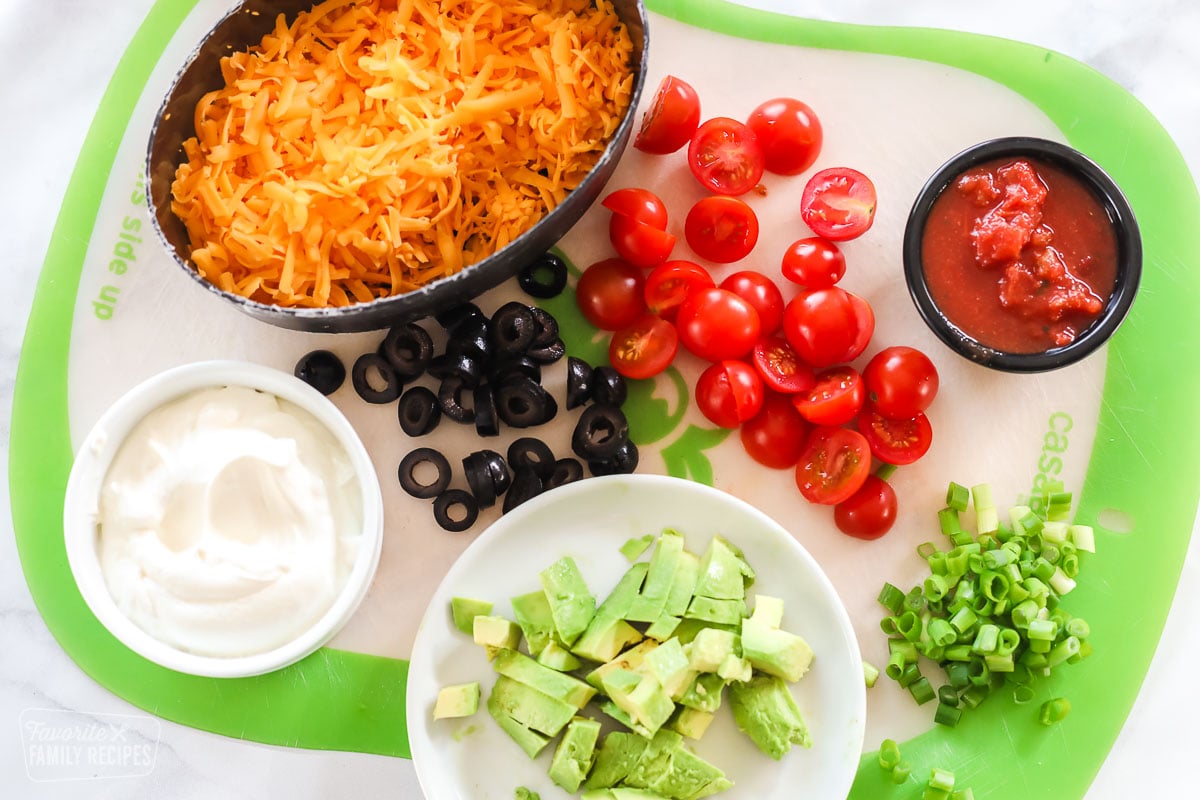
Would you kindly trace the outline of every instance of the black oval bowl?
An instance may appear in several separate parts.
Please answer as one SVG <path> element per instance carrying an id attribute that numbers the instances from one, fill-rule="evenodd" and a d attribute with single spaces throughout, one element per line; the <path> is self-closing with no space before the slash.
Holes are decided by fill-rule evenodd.
<path id="1" fill-rule="evenodd" d="M 1103 344 L 1117 329 L 1127 314 L 1138 288 L 1142 270 L 1142 248 L 1139 228 L 1132 209 L 1119 187 L 1105 171 L 1077 150 L 1058 142 L 1030 137 L 1009 137 L 990 140 L 964 150 L 938 169 L 919 192 L 907 220 L 903 244 L 904 271 L 909 292 L 921 317 L 938 338 L 956 352 L 972 361 L 997 370 L 1022 373 L 1054 370 L 1079 361 Z M 934 203 L 945 189 L 963 172 L 979 164 L 996 159 L 1022 156 L 1051 164 L 1067 171 L 1089 188 L 1105 210 L 1116 235 L 1117 267 L 1113 292 L 1099 316 L 1068 345 L 1034 353 L 1014 353 L 995 349 L 976 340 L 955 326 L 941 311 L 931 294 L 925 278 L 922 256 L 922 243 L 926 221 Z"/>
<path id="2" fill-rule="evenodd" d="M 596 199 L 614 171 L 632 133 L 635 117 L 646 79 L 649 39 L 645 6 L 643 0 L 612 0 L 633 41 L 634 83 L 628 110 L 596 165 L 564 201 L 504 248 L 455 274 L 407 293 L 341 308 L 289 308 L 256 302 L 220 289 L 199 275 L 189 261 L 189 241 L 184 224 L 170 211 L 171 185 L 178 164 L 184 159 L 182 143 L 195 134 L 193 119 L 196 104 L 205 93 L 221 86 L 219 58 L 259 42 L 281 12 L 289 19 L 314 6 L 316 0 L 247 0 L 221 19 L 199 44 L 181 68 L 158 113 L 151 132 L 147 160 L 149 217 L 161 242 L 177 265 L 208 291 L 256 318 L 284 328 L 313 332 L 341 333 L 373 330 L 424 317 L 463 302 L 503 282 L 558 241 L 573 226 Z"/>

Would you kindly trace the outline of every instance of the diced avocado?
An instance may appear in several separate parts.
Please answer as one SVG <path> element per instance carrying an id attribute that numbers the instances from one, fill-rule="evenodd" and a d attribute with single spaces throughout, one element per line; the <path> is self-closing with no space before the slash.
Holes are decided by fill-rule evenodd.
<path id="1" fill-rule="evenodd" d="M 781 678 L 771 675 L 759 675 L 744 683 L 735 682 L 729 685 L 730 703 L 735 722 L 764 753 L 778 761 L 796 744 L 809 749 L 812 745 L 811 737 L 788 686 Z"/>
<path id="2" fill-rule="evenodd" d="M 682 705 L 702 711 L 715 713 L 721 704 L 722 691 L 725 685 L 725 680 L 715 673 L 700 673 L 680 698 L 678 702 Z"/>
<path id="3" fill-rule="evenodd" d="M 596 610 L 596 603 L 574 561 L 570 556 L 564 556 L 541 572 L 539 576 L 551 609 L 555 629 L 561 642 L 568 646 L 572 645 L 586 629 Z"/>
<path id="4" fill-rule="evenodd" d="M 536 657 L 552 639 L 555 631 L 553 619 L 549 602 L 544 591 L 538 590 L 511 598 L 514 618 L 521 629 L 529 649 L 530 654 Z"/>
<path id="5" fill-rule="evenodd" d="M 446 686 L 439 690 L 435 704 L 433 715 L 435 719 L 467 717 L 476 713 L 479 707 L 480 693 L 480 686 L 478 682 L 469 683 Z"/>
<path id="6" fill-rule="evenodd" d="M 630 539 L 620 547 L 620 551 L 629 561 L 634 562 L 653 544 L 654 538 L 652 534 L 646 534 L 644 536 Z"/>
<path id="7" fill-rule="evenodd" d="M 579 638 L 572 649 L 573 653 L 593 661 L 607 662 L 617 657 L 625 648 L 642 640 L 643 634 L 622 619 L 612 619 L 606 620 L 597 615 L 584 633 Z"/>
<path id="8" fill-rule="evenodd" d="M 597 789 L 611 787 L 623 780 L 641 756 L 648 743 L 648 739 L 637 734 L 615 731 L 606 736 L 597 752 L 593 768 L 584 785 L 585 789 Z"/>
<path id="9" fill-rule="evenodd" d="M 744 598 L 746 587 L 753 581 L 754 573 L 738 549 L 722 537 L 714 536 L 700 561 L 698 578 L 694 592 L 695 595 L 717 599 L 740 600 Z"/>
<path id="10" fill-rule="evenodd" d="M 505 618 L 497 616 L 488 616 L 476 615 L 473 621 L 473 636 L 475 643 L 484 646 L 489 660 L 494 658 L 500 649 L 514 649 L 520 644 L 521 630 L 516 624 Z"/>
<path id="11" fill-rule="evenodd" d="M 808 670 L 813 660 L 813 652 L 804 638 L 778 628 L 782 618 L 782 601 L 777 598 L 759 595 L 756 600 L 754 613 L 743 622 L 741 637 L 742 655 L 757 669 L 793 682 L 800 679 Z"/>
<path id="12" fill-rule="evenodd" d="M 723 776 L 714 779 L 714 780 L 697 792 L 680 800 L 698 800 L 726 790 L 732 788 L 733 784 L 730 780 Z"/>
<path id="13" fill-rule="evenodd" d="M 470 598 L 452 597 L 450 605 L 454 625 L 462 632 L 468 635 L 473 635 L 473 620 L 475 616 L 486 616 L 491 614 L 494 606 L 492 602 Z"/>
<path id="14" fill-rule="evenodd" d="M 627 713 L 610 700 L 600 703 L 600 710 L 607 715 L 640 737 L 648 740 L 654 733 L 646 728 L 634 719 Z"/>
<path id="15" fill-rule="evenodd" d="M 537 656 L 537 663 L 560 672 L 568 672 L 580 668 L 582 662 L 575 655 L 563 648 L 555 641 L 551 640 Z"/>
<path id="16" fill-rule="evenodd" d="M 592 766 L 595 755 L 595 749 L 601 729 L 600 723 L 595 720 L 576 716 L 568 725 L 562 739 L 555 751 L 549 770 L 549 776 L 553 782 L 572 794 L 577 791 Z"/>
<path id="17" fill-rule="evenodd" d="M 648 674 L 638 674 L 620 668 L 602 676 L 602 688 L 616 706 L 628 714 L 633 721 L 637 723 L 635 730 L 654 733 L 668 720 L 676 706 L 656 678 Z"/>
<path id="18" fill-rule="evenodd" d="M 736 654 L 737 635 L 730 631 L 714 628 L 707 628 L 698 632 L 688 647 L 689 662 L 691 669 L 701 672 L 710 673 L 717 672 L 721 664 L 727 656 Z"/>
<path id="19" fill-rule="evenodd" d="M 683 740 L 680 735 L 672 731 L 664 729 L 656 732 L 642 755 L 634 765 L 624 780 L 625 785 L 637 788 L 650 789 L 656 780 L 670 771 L 673 758 L 676 751 L 682 748 Z"/>
<path id="20" fill-rule="evenodd" d="M 749 660 L 731 653 L 722 661 L 717 670 L 717 674 L 728 682 L 733 681 L 745 682 L 752 678 L 752 666 Z"/>
<path id="21" fill-rule="evenodd" d="M 515 789 L 515 800 L 541 800 L 540 796 L 537 792 L 522 786 Z"/>
<path id="22" fill-rule="evenodd" d="M 673 752 L 669 769 L 652 781 L 648 788 L 665 796 L 681 800 L 694 797 L 719 780 L 726 780 L 723 771 L 686 748 L 681 743 Z"/>
<path id="23" fill-rule="evenodd" d="M 654 552 L 651 558 L 642 591 L 632 604 L 626 616 L 627 620 L 653 623 L 663 614 L 674 582 L 675 575 L 682 557 L 684 540 L 677 532 L 667 529 L 659 536 Z"/>
<path id="24" fill-rule="evenodd" d="M 578 707 L 547 695 L 528 685 L 502 675 L 497 680 L 489 696 L 489 710 L 493 701 L 498 711 L 502 711 L 522 725 L 535 731 L 552 737 L 558 734 L 576 714 Z"/>
<path id="25" fill-rule="evenodd" d="M 726 625 L 688 618 L 685 616 L 676 628 L 673 635 L 680 639 L 681 643 L 686 644 L 694 640 L 695 636 L 702 630 L 712 628 L 730 631 L 736 633 L 740 631 L 740 619 L 736 625 Z"/>
<path id="26" fill-rule="evenodd" d="M 699 710 L 680 705 L 669 724 L 670 729 L 688 738 L 695 739 L 701 738 L 715 717 L 713 713 Z"/>
<path id="27" fill-rule="evenodd" d="M 596 691 L 594 687 L 576 678 L 543 665 L 516 650 L 507 649 L 498 652 L 493 665 L 494 669 L 501 675 L 532 688 L 546 696 L 580 709 L 595 695 Z"/>
<path id="28" fill-rule="evenodd" d="M 680 559 L 666 604 L 664 611 L 668 616 L 681 617 L 688 608 L 693 596 L 699 573 L 699 557 L 685 550 L 680 554 Z"/>
<path id="29" fill-rule="evenodd" d="M 672 800 L 647 790 L 625 787 L 614 787 L 603 789 L 597 789 L 586 792 L 580 796 L 580 800 Z"/>
<path id="30" fill-rule="evenodd" d="M 670 639 L 681 621 L 681 617 L 666 615 L 662 615 L 646 629 L 645 635 L 660 642 Z"/>
<path id="31" fill-rule="evenodd" d="M 530 759 L 535 758 L 549 742 L 550 738 L 532 730 L 512 717 L 502 708 L 494 690 L 489 696 L 486 704 L 489 712 L 496 721 L 501 729 L 507 733 L 521 748 Z"/>
<path id="32" fill-rule="evenodd" d="M 644 661 L 643 670 L 654 676 L 670 697 L 679 694 L 686 689 L 692 678 L 689 668 L 689 660 L 682 646 L 677 639 L 672 638 L 664 642 L 657 648 L 647 654 Z"/>
<path id="33" fill-rule="evenodd" d="M 739 599 L 735 600 L 717 599 L 700 596 L 695 596 L 684 614 L 687 618 L 725 625 L 738 625 L 747 615 L 747 609 L 744 600 Z"/>
<path id="34" fill-rule="evenodd" d="M 649 567 L 648 563 L 640 562 L 632 565 L 625 573 L 614 588 L 597 609 L 596 616 L 605 619 L 624 619 L 628 614 L 630 607 L 639 595 Z"/>
<path id="35" fill-rule="evenodd" d="M 607 673 L 617 669 L 625 669 L 631 671 L 637 671 L 643 662 L 646 654 L 659 646 L 658 642 L 647 639 L 628 649 L 615 658 L 599 666 L 586 676 L 586 681 L 596 688 L 600 688 L 603 676 Z"/>

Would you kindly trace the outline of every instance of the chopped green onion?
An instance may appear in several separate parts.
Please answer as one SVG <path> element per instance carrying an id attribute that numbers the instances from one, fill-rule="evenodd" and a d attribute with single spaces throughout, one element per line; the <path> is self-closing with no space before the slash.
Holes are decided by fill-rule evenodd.
<path id="1" fill-rule="evenodd" d="M 950 587 L 945 578 L 940 574 L 935 573 L 926 578 L 923 585 L 924 595 L 928 601 L 935 602 L 941 600 L 946 594 Z"/>
<path id="2" fill-rule="evenodd" d="M 910 693 L 916 701 L 918 705 L 922 705 L 927 702 L 934 699 L 936 695 L 934 689 L 926 677 L 920 676 L 907 687 Z"/>
<path id="3" fill-rule="evenodd" d="M 949 621 L 950 625 L 960 634 L 965 634 L 973 628 L 978 623 L 978 616 L 968 607 L 964 606 L 957 609 Z"/>
<path id="4" fill-rule="evenodd" d="M 1094 529 L 1090 526 L 1084 525 L 1070 525 L 1068 529 L 1070 541 L 1076 546 L 1078 550 L 1090 553 L 1095 553 Z"/>
<path id="5" fill-rule="evenodd" d="M 880 767 L 885 770 L 894 770 L 901 761 L 901 754 L 897 743 L 893 739 L 885 738 L 881 743 L 878 757 Z"/>
<path id="6" fill-rule="evenodd" d="M 876 683 L 880 673 L 879 669 L 867 661 L 862 660 L 865 684 L 867 688 L 873 688 Z"/>
<path id="7" fill-rule="evenodd" d="M 1068 635 L 1081 639 L 1086 639 L 1090 633 L 1090 627 L 1086 621 L 1081 618 L 1072 618 L 1066 623 L 1065 628 Z"/>
<path id="8" fill-rule="evenodd" d="M 1039 720 L 1041 724 L 1049 726 L 1062 720 L 1069 714 L 1071 706 L 1070 701 L 1062 697 L 1049 700 L 1042 704 L 1039 711 Z"/>
<path id="9" fill-rule="evenodd" d="M 983 702 L 990 693 L 990 689 L 986 685 L 982 686 L 974 685 L 965 690 L 960 696 L 960 703 L 962 707 L 971 708 L 975 708 Z"/>
<path id="10" fill-rule="evenodd" d="M 897 619 L 897 632 L 910 642 L 915 642 L 920 638 L 923 631 L 923 626 L 921 618 L 913 611 L 907 611 Z"/>
<path id="11" fill-rule="evenodd" d="M 880 623 L 880 627 L 884 634 L 890 637 L 899 635 L 898 622 L 898 617 L 892 616 L 882 617 Z"/>
<path id="12" fill-rule="evenodd" d="M 947 684 L 938 688 L 937 695 L 939 702 L 948 705 L 957 707 L 959 703 L 958 698 L 958 694 L 954 686 Z"/>
<path id="13" fill-rule="evenodd" d="M 955 780 L 954 772 L 937 768 L 933 768 L 928 786 L 932 788 L 948 792 L 953 791 Z"/>
<path id="14" fill-rule="evenodd" d="M 988 623 L 980 626 L 971 650 L 978 654 L 984 654 L 994 652 L 998 642 L 999 634 L 999 630 L 998 626 Z"/>
<path id="15" fill-rule="evenodd" d="M 962 530 L 958 510 L 952 507 L 942 508 L 938 513 L 938 517 L 940 529 L 945 536 L 950 537 Z"/>
<path id="16" fill-rule="evenodd" d="M 952 509 L 961 512 L 966 510 L 970 499 L 970 490 L 966 487 L 952 481 L 949 484 L 946 497 L 946 505 Z"/>
<path id="17" fill-rule="evenodd" d="M 970 679 L 968 669 L 966 665 L 962 663 L 951 663 L 946 668 L 947 676 L 952 687 L 956 689 L 962 689 L 970 685 Z"/>
<path id="18" fill-rule="evenodd" d="M 1032 687 L 1023 684 L 1014 687 L 1013 697 L 1014 703 L 1019 705 L 1028 703 L 1033 700 L 1035 693 Z"/>
<path id="19" fill-rule="evenodd" d="M 1079 568 L 1079 560 L 1077 555 L 1073 554 L 1068 554 L 1063 556 L 1060 562 L 1060 566 L 1063 572 L 1067 577 L 1072 579 L 1077 577 Z"/>
<path id="20" fill-rule="evenodd" d="M 950 800 L 975 800 L 973 792 L 971 788 L 968 787 L 961 790 L 957 790 L 951 793 Z"/>
<path id="21" fill-rule="evenodd" d="M 893 784 L 898 785 L 904 783 L 909 777 L 911 773 L 911 765 L 906 760 L 901 760 L 891 772 Z"/>
<path id="22" fill-rule="evenodd" d="M 934 718 L 934 723 L 950 727 L 956 727 L 960 720 L 963 712 L 961 708 L 956 705 L 951 705 L 940 701 L 936 708 Z"/>
<path id="23" fill-rule="evenodd" d="M 1047 656 L 1047 665 L 1052 668 L 1078 654 L 1080 649 L 1080 643 L 1078 638 L 1074 636 L 1069 636 L 1054 646 Z"/>
<path id="24" fill-rule="evenodd" d="M 936 545 L 932 542 L 927 541 L 920 544 L 916 549 L 917 554 L 923 559 L 927 559 L 934 553 L 938 552 Z"/>
<path id="25" fill-rule="evenodd" d="M 916 645 L 914 643 L 902 638 L 888 640 L 889 654 L 901 653 L 905 663 L 915 663 L 918 659 L 918 653 Z"/>
<path id="26" fill-rule="evenodd" d="M 899 682 L 903 674 L 904 670 L 908 663 L 902 654 L 894 652 L 890 656 L 885 671 L 888 677 Z"/>
<path id="27" fill-rule="evenodd" d="M 907 664 L 902 670 L 898 682 L 902 688 L 908 688 L 917 681 L 923 679 L 923 677 L 917 664 Z"/>
<path id="28" fill-rule="evenodd" d="M 899 588 L 890 583 L 885 582 L 877 598 L 878 602 L 882 605 L 894 616 L 899 614 L 903 606 L 905 595 Z"/>
<path id="29" fill-rule="evenodd" d="M 1060 567 L 1050 578 L 1049 583 L 1050 587 L 1061 597 L 1067 594 L 1075 588 L 1076 584 L 1074 580 L 1066 575 Z"/>

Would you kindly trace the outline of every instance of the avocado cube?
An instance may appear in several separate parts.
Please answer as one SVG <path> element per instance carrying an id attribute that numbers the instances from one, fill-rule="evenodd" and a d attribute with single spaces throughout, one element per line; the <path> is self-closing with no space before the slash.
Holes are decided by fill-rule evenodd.
<path id="1" fill-rule="evenodd" d="M 715 714 L 680 705 L 667 727 L 688 738 L 695 739 L 701 738 L 715 717 Z"/>
<path id="2" fill-rule="evenodd" d="M 653 731 L 651 731 L 632 718 L 629 714 L 621 709 L 614 703 L 610 700 L 603 702 L 600 706 L 600 710 L 629 730 L 636 734 L 641 738 L 648 739 L 653 736 Z"/>
<path id="3" fill-rule="evenodd" d="M 473 620 L 473 638 L 475 643 L 484 646 L 489 660 L 492 660 L 501 649 L 515 649 L 519 644 L 521 636 L 520 628 L 514 623 L 504 617 L 476 615 Z"/>
<path id="4" fill-rule="evenodd" d="M 692 675 L 689 670 L 689 660 L 682 646 L 677 639 L 671 638 L 647 654 L 644 661 L 643 670 L 654 676 L 670 697 L 681 693 L 691 681 Z"/>
<path id="5" fill-rule="evenodd" d="M 717 670 L 717 674 L 728 682 L 733 681 L 745 682 L 751 680 L 753 673 L 751 663 L 746 659 L 731 653 L 722 661 Z"/>
<path id="6" fill-rule="evenodd" d="M 631 538 L 619 548 L 621 553 L 631 562 L 634 562 L 653 544 L 654 538 L 652 534 L 647 534 L 641 537 Z"/>
<path id="7" fill-rule="evenodd" d="M 758 670 L 793 682 L 800 679 L 807 672 L 814 658 L 812 650 L 802 637 L 780 629 L 779 625 L 782 618 L 782 601 L 776 598 L 758 595 L 754 613 L 742 623 L 741 644 L 743 656 Z"/>
<path id="8" fill-rule="evenodd" d="M 721 704 L 722 692 L 726 683 L 717 673 L 700 673 L 680 698 L 678 702 L 684 706 L 711 713 L 715 713 Z"/>
<path id="9" fill-rule="evenodd" d="M 741 551 L 721 536 L 714 536 L 700 561 L 699 572 L 694 593 L 695 595 L 717 599 L 738 600 L 744 599 L 746 587 L 754 580 L 754 573 L 742 555 Z"/>
<path id="10" fill-rule="evenodd" d="M 717 671 L 726 657 L 734 654 L 737 641 L 737 635 L 730 631 L 716 628 L 707 628 L 698 632 L 688 647 L 689 667 L 698 672 L 712 673 Z"/>
<path id="11" fill-rule="evenodd" d="M 522 725 L 539 733 L 552 737 L 558 734 L 576 714 L 578 707 L 547 695 L 528 685 L 502 675 L 497 680 L 489 697 L 489 703 L 494 701 L 497 711 L 503 712 Z"/>
<path id="12" fill-rule="evenodd" d="M 560 672 L 569 672 L 579 668 L 582 664 L 579 658 L 560 646 L 556 641 L 551 640 L 536 657 L 537 663 Z"/>
<path id="13" fill-rule="evenodd" d="M 473 635 L 473 621 L 475 616 L 485 616 L 490 615 L 493 609 L 493 603 L 482 600 L 458 597 L 452 597 L 450 604 L 453 622 L 456 628 L 468 635 Z"/>
<path id="14" fill-rule="evenodd" d="M 511 598 L 511 603 L 515 620 L 520 627 L 531 655 L 536 657 L 551 641 L 555 633 L 554 623 L 549 602 L 544 591 L 538 590 Z"/>
<path id="15" fill-rule="evenodd" d="M 627 615 L 632 604 L 636 599 L 641 591 L 649 566 L 647 562 L 639 562 L 630 566 L 617 584 L 597 609 L 596 616 L 605 619 L 624 619 Z"/>
<path id="16" fill-rule="evenodd" d="M 586 629 L 596 610 L 596 603 L 585 582 L 574 560 L 569 556 L 565 556 L 538 574 L 550 606 L 555 629 L 560 640 L 564 645 L 571 646 Z"/>
<path id="17" fill-rule="evenodd" d="M 698 800 L 726 790 L 733 787 L 732 782 L 722 775 L 712 781 L 700 790 L 693 794 L 679 800 Z"/>
<path id="18" fill-rule="evenodd" d="M 672 800 L 647 790 L 625 787 L 614 787 L 610 788 L 592 790 L 582 794 L 580 800 Z"/>
<path id="19" fill-rule="evenodd" d="M 616 706 L 627 714 L 640 727 L 635 727 L 640 733 L 642 729 L 653 734 L 669 719 L 675 707 L 674 703 L 653 675 L 641 675 L 620 668 L 602 676 L 602 688 Z"/>
<path id="20" fill-rule="evenodd" d="M 570 722 L 553 756 L 549 770 L 549 776 L 553 782 L 572 794 L 577 791 L 592 766 L 595 755 L 595 749 L 601 729 L 600 723 L 595 720 L 576 716 Z"/>
<path id="21" fill-rule="evenodd" d="M 725 625 L 739 625 L 747 615 L 747 609 L 744 600 L 727 600 L 710 598 L 702 596 L 694 596 L 685 613 L 687 618 Z"/>
<path id="22" fill-rule="evenodd" d="M 543 695 L 570 705 L 577 709 L 583 708 L 596 692 L 595 688 L 581 680 L 543 665 L 516 650 L 506 649 L 498 652 L 493 667 L 497 673 L 519 683 L 534 689 Z"/>
<path id="23" fill-rule="evenodd" d="M 573 653 L 593 661 L 606 662 L 613 660 L 627 647 L 642 640 L 643 634 L 622 619 L 614 619 L 606 620 L 597 615 L 572 648 Z"/>
<path id="24" fill-rule="evenodd" d="M 665 796 L 682 800 L 696 796 L 717 781 L 726 779 L 723 771 L 686 748 L 680 743 L 673 752 L 669 769 L 651 782 L 648 788 Z"/>
<path id="25" fill-rule="evenodd" d="M 623 669 L 631 671 L 635 671 L 639 669 L 647 653 L 659 646 L 658 642 L 647 639 L 628 649 L 615 658 L 599 666 L 586 676 L 586 682 L 597 688 L 601 687 L 602 679 L 605 674 L 617 669 Z"/>
<path id="26" fill-rule="evenodd" d="M 489 694 L 486 706 L 489 712 L 502 730 L 510 736 L 526 754 L 531 759 L 535 758 L 549 742 L 550 738 L 534 731 L 516 720 L 502 708 L 494 691 Z"/>
<path id="27" fill-rule="evenodd" d="M 626 616 L 626 620 L 653 623 L 664 613 L 683 552 L 683 537 L 676 532 L 668 529 L 663 532 L 658 539 L 654 552 L 651 558 L 642 591 L 632 604 Z"/>
<path id="28" fill-rule="evenodd" d="M 477 712 L 480 698 L 480 686 L 478 682 L 469 683 L 446 686 L 439 690 L 435 703 L 433 714 L 435 719 L 448 718 L 457 718 L 471 716 Z"/>
<path id="29" fill-rule="evenodd" d="M 754 610 L 752 616 L 765 627 L 776 628 L 781 628 L 784 606 L 783 600 L 777 597 L 758 594 L 755 598 Z"/>
<path id="30" fill-rule="evenodd" d="M 671 638 L 681 621 L 680 617 L 667 615 L 663 615 L 646 629 L 645 634 L 647 637 L 661 642 Z"/>
<path id="31" fill-rule="evenodd" d="M 668 616 L 681 617 L 687 609 L 693 597 L 699 573 L 699 558 L 685 549 L 681 554 L 674 578 L 664 611 Z"/>
<path id="32" fill-rule="evenodd" d="M 626 785 L 634 788 L 651 789 L 653 784 L 662 776 L 670 771 L 675 751 L 682 748 L 683 739 L 680 735 L 672 731 L 664 729 L 656 732 L 641 756 L 624 779 Z"/>
<path id="33" fill-rule="evenodd" d="M 598 789 L 611 787 L 623 780 L 640 757 L 648 743 L 648 739 L 634 733 L 615 731 L 606 736 L 596 754 L 593 768 L 583 787 L 587 789 Z"/>
<path id="34" fill-rule="evenodd" d="M 700 631 L 710 628 L 730 631 L 736 633 L 740 630 L 741 619 L 734 625 L 727 625 L 689 618 L 685 615 L 673 632 L 673 636 L 680 639 L 681 643 L 686 644 L 693 641 Z"/>
<path id="35" fill-rule="evenodd" d="M 730 704 L 736 725 L 767 755 L 779 761 L 791 748 L 793 744 L 809 749 L 812 745 L 810 734 L 787 684 L 781 678 L 771 675 L 759 675 L 744 683 L 735 682 L 729 685 Z"/>

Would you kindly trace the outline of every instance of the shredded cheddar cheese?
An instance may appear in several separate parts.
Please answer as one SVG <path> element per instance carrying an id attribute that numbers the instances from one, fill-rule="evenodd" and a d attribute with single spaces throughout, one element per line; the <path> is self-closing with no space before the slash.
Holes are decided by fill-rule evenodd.
<path id="1" fill-rule="evenodd" d="M 476 262 L 506 245 L 561 202 L 592 169 L 628 107 L 633 83 L 630 67 L 632 41 L 607 0 L 326 0 L 288 25 L 281 14 L 258 46 L 221 59 L 224 87 L 203 96 L 195 111 L 196 136 L 184 143 L 186 159 L 175 172 L 172 210 L 187 225 L 193 263 L 202 276 L 225 291 L 279 306 L 342 306 L 406 292 Z"/>

